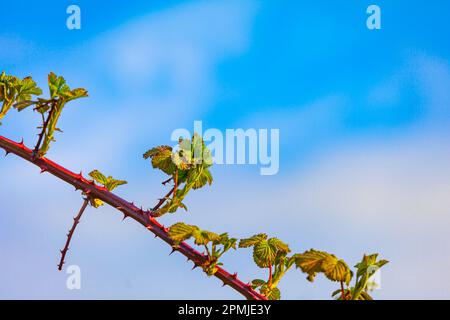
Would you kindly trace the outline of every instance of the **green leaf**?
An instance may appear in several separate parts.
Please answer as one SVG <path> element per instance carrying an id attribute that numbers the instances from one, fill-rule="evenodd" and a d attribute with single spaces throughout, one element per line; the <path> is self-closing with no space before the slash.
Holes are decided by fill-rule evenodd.
<path id="1" fill-rule="evenodd" d="M 290 251 L 289 246 L 280 240 L 276 238 L 272 238 L 268 240 L 268 244 L 277 250 L 278 250 L 285 253 L 289 253 Z"/>
<path id="2" fill-rule="evenodd" d="M 316 275 L 321 272 L 325 272 L 324 266 L 328 266 L 336 264 L 337 260 L 334 256 L 328 253 L 312 249 L 301 254 L 295 255 L 295 261 L 297 268 L 299 268 L 308 275 L 308 280 L 313 282 Z"/>
<path id="3" fill-rule="evenodd" d="M 255 235 L 249 238 L 243 239 L 240 240 L 239 246 L 240 248 L 244 248 L 251 247 L 261 242 L 262 241 L 266 240 L 268 236 L 265 234 L 257 234 L 259 235 Z"/>
<path id="4" fill-rule="evenodd" d="M 333 263 L 327 265 L 325 262 L 324 267 L 323 265 L 325 275 L 329 280 L 334 281 L 346 283 L 348 286 L 350 282 L 352 277 L 352 273 L 347 264 L 342 260 L 337 261 L 333 259 L 329 261 Z"/>
<path id="5" fill-rule="evenodd" d="M 352 273 L 347 264 L 343 260 L 339 260 L 333 255 L 325 252 L 312 249 L 302 254 L 295 255 L 296 264 L 303 272 L 308 274 L 308 280 L 312 282 L 317 274 L 318 273 L 322 273 L 331 281 L 343 282 L 349 285 L 352 277 Z"/>
<path id="6" fill-rule="evenodd" d="M 284 254 L 284 255 L 290 251 L 289 247 L 285 243 L 280 240 L 276 238 L 271 238 L 267 240 L 267 234 L 259 234 L 249 238 L 240 240 L 239 247 L 244 248 L 253 246 L 253 257 L 254 261 L 258 267 L 263 268 L 271 267 L 276 263 L 277 257 Z"/>
<path id="7" fill-rule="evenodd" d="M 107 183 L 106 182 L 105 186 L 108 191 L 112 191 L 118 187 L 118 186 L 127 184 L 127 181 L 121 180 L 117 180 L 110 177 L 109 176 Z"/>
<path id="8" fill-rule="evenodd" d="M 112 191 L 116 188 L 121 185 L 127 184 L 127 181 L 121 180 L 117 180 L 112 177 L 111 176 L 107 177 L 99 171 L 95 170 L 88 174 L 96 181 L 96 182 L 104 186 L 108 191 Z"/>
<path id="9" fill-rule="evenodd" d="M 31 77 L 27 77 L 18 82 L 18 83 L 16 88 L 17 92 L 16 102 L 22 102 L 26 100 L 31 100 L 33 95 L 35 96 L 40 95 L 42 94 L 42 90 L 38 87 L 36 83 Z"/>
<path id="10" fill-rule="evenodd" d="M 220 236 L 216 233 L 205 230 L 202 230 L 198 229 L 193 231 L 192 236 L 193 236 L 195 240 L 195 244 L 200 245 L 206 245 L 211 242 L 220 240 Z"/>
<path id="11" fill-rule="evenodd" d="M 180 222 L 173 225 L 169 228 L 169 235 L 175 243 L 180 243 L 187 240 L 192 237 L 194 232 L 199 230 L 200 229 L 196 226 L 189 225 Z"/>
<path id="12" fill-rule="evenodd" d="M 93 171 L 88 174 L 98 183 L 104 186 L 105 185 L 106 185 L 108 181 L 105 175 L 103 175 L 100 171 L 96 170 Z"/>
<path id="13" fill-rule="evenodd" d="M 235 249 L 236 249 L 237 239 L 235 238 L 229 238 L 228 233 L 224 233 L 220 235 L 220 239 L 217 241 L 213 241 L 214 246 L 215 245 L 219 245 L 219 244 L 223 245 L 223 252 L 225 252 L 232 248 Z"/>
<path id="14" fill-rule="evenodd" d="M 91 206 L 95 207 L 93 208 L 98 208 L 104 204 L 102 200 L 94 198 L 91 198 L 90 201 Z"/>
<path id="15" fill-rule="evenodd" d="M 266 284 L 262 286 L 260 291 L 261 293 L 262 294 L 267 297 L 268 300 L 280 300 L 281 298 L 281 291 L 276 287 L 271 288 L 271 287 Z"/>
<path id="16" fill-rule="evenodd" d="M 51 98 L 58 98 L 62 99 L 67 102 L 80 98 L 88 96 L 88 91 L 83 88 L 79 88 L 72 90 L 70 88 L 67 84 L 65 79 L 61 76 L 57 76 L 52 71 L 48 76 L 48 82 Z"/>
<path id="17" fill-rule="evenodd" d="M 88 91 L 83 88 L 79 88 L 66 92 L 63 93 L 62 96 L 66 101 L 70 101 L 81 98 L 86 97 L 88 97 Z"/>
<path id="18" fill-rule="evenodd" d="M 208 169 L 204 168 L 198 176 L 196 176 L 196 178 L 193 182 L 193 189 L 199 189 L 206 185 L 206 184 L 211 185 L 213 181 L 212 175 Z"/>
<path id="19" fill-rule="evenodd" d="M 48 82 L 50 93 L 51 98 L 60 97 L 70 91 L 70 89 L 66 83 L 65 79 L 61 76 L 57 77 L 55 73 L 51 72 L 48 76 Z"/>
<path id="20" fill-rule="evenodd" d="M 268 243 L 268 241 L 262 241 L 254 246 L 254 249 L 253 254 L 254 260 L 257 265 L 262 268 L 266 268 L 273 264 L 274 261 L 276 257 L 277 252 L 275 248 Z"/>
<path id="21" fill-rule="evenodd" d="M 362 275 L 368 274 L 368 277 L 372 276 L 376 271 L 388 263 L 388 261 L 386 260 L 381 260 L 377 261 L 378 255 L 379 254 L 372 254 L 370 255 L 364 255 L 361 262 L 355 265 L 355 268 L 357 268 L 357 276 L 358 278 L 364 276 Z"/>
<path id="22" fill-rule="evenodd" d="M 14 104 L 13 107 L 19 111 L 19 112 L 34 104 L 34 102 L 32 101 L 26 100 Z"/>
<path id="23" fill-rule="evenodd" d="M 147 151 L 143 156 L 146 159 L 151 159 L 152 164 L 153 168 L 158 169 L 169 175 L 173 175 L 175 173 L 176 167 L 172 159 L 172 148 L 169 146 L 159 146 L 154 148 Z"/>

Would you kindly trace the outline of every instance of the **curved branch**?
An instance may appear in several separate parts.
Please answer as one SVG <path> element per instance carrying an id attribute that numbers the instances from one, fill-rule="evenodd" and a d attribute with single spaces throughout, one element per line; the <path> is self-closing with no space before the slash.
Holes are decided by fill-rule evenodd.
<path id="1" fill-rule="evenodd" d="M 161 239 L 172 247 L 172 252 L 178 251 L 194 263 L 194 266 L 201 266 L 207 261 L 207 257 L 184 242 L 176 246 L 168 234 L 168 229 L 159 223 L 155 218 L 151 217 L 151 211 L 146 211 L 119 197 L 102 187 L 98 186 L 92 181 L 85 179 L 81 174 L 76 174 L 54 162 L 44 157 L 34 159 L 31 150 L 25 146 L 23 142 L 17 143 L 6 138 L 0 135 L 0 147 L 6 151 L 6 154 L 12 153 L 36 165 L 41 169 L 41 173 L 47 172 L 74 186 L 76 190 L 82 190 L 87 196 L 99 199 L 123 213 L 125 218 L 129 217 L 144 226 L 156 236 Z M 220 279 L 224 285 L 228 285 L 248 299 L 253 300 L 266 300 L 266 298 L 252 289 L 250 285 L 243 282 L 238 279 L 236 274 L 231 274 L 219 266 L 214 276 Z"/>

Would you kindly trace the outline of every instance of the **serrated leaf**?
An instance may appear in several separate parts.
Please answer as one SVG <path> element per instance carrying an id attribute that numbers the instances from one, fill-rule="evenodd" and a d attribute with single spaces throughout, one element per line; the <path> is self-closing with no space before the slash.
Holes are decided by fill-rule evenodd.
<path id="1" fill-rule="evenodd" d="M 176 223 L 169 228 L 169 236 L 177 243 L 183 242 L 192 237 L 194 232 L 199 230 L 200 229 L 196 226 L 188 225 L 184 223 Z"/>
<path id="2" fill-rule="evenodd" d="M 289 253 L 290 251 L 289 246 L 277 238 L 272 238 L 268 240 L 268 244 L 273 247 L 280 251 L 285 253 Z"/>
<path id="3" fill-rule="evenodd" d="M 79 88 L 66 92 L 63 93 L 62 96 L 66 101 L 73 101 L 73 100 L 85 97 L 88 97 L 88 93 L 86 89 L 82 88 Z"/>
<path id="4" fill-rule="evenodd" d="M 118 180 L 111 178 L 110 178 L 106 184 L 105 185 L 105 186 L 108 191 L 112 191 L 118 187 L 119 186 L 127 184 L 127 181 L 123 180 Z"/>
<path id="5" fill-rule="evenodd" d="M 64 77 L 60 76 L 58 77 L 55 73 L 51 72 L 48 76 L 48 82 L 50 93 L 51 98 L 60 97 L 66 93 L 70 91 L 70 89 L 66 83 Z"/>
<path id="6" fill-rule="evenodd" d="M 284 255 L 290 251 L 288 246 L 283 242 L 276 238 L 271 238 L 267 240 L 267 234 L 259 234 L 252 237 L 246 239 L 242 239 L 239 244 L 239 247 L 244 248 L 253 246 L 253 257 L 254 261 L 258 267 L 263 268 L 271 267 L 276 264 L 277 259 L 279 260 L 280 256 Z"/>
<path id="7" fill-rule="evenodd" d="M 172 148 L 169 146 L 159 146 L 154 148 L 147 151 L 144 155 L 145 160 L 151 158 L 152 166 L 153 168 L 158 169 L 169 175 L 173 175 L 175 173 L 176 167 L 172 159 Z"/>
<path id="8" fill-rule="evenodd" d="M 235 249 L 236 249 L 237 239 L 235 238 L 230 238 L 229 239 L 228 234 L 222 234 L 219 241 L 214 242 L 214 244 L 219 245 L 217 244 L 222 244 L 224 248 L 223 251 L 225 252 L 232 248 Z"/>
<path id="9" fill-rule="evenodd" d="M 95 170 L 89 173 L 90 178 L 91 177 L 98 183 L 105 186 L 108 181 L 105 175 L 100 172 L 101 171 Z"/>
<path id="10" fill-rule="evenodd" d="M 121 180 L 117 180 L 112 177 L 111 176 L 107 177 L 99 171 L 95 170 L 89 173 L 89 175 L 98 183 L 104 186 L 108 191 L 112 191 L 121 185 L 127 184 L 127 181 Z"/>
<path id="11" fill-rule="evenodd" d="M 249 238 L 243 239 L 240 240 L 239 247 L 241 248 L 245 248 L 253 246 L 261 242 L 262 241 L 266 240 L 268 236 L 265 234 L 257 234 L 259 235 L 255 235 Z"/>
<path id="12" fill-rule="evenodd" d="M 198 174 L 193 184 L 193 189 L 198 189 L 204 187 L 206 184 L 211 185 L 213 181 L 212 175 L 208 169 L 204 168 L 199 175 Z"/>
<path id="13" fill-rule="evenodd" d="M 254 249 L 253 254 L 255 263 L 260 267 L 263 268 L 270 267 L 268 266 L 272 265 L 276 257 L 277 252 L 275 248 L 268 243 L 269 242 L 264 240 L 254 246 Z"/>
<path id="14" fill-rule="evenodd" d="M 195 244 L 200 245 L 206 245 L 211 242 L 220 240 L 220 236 L 216 233 L 205 230 L 196 229 L 192 234 L 195 240 Z"/>
<path id="15" fill-rule="evenodd" d="M 280 300 L 281 298 L 281 291 L 276 287 L 271 288 L 271 287 L 266 284 L 262 286 L 260 292 L 269 300 Z"/>
<path id="16" fill-rule="evenodd" d="M 16 90 L 17 90 L 16 102 L 22 102 L 26 100 L 31 100 L 32 96 L 35 95 L 40 95 L 42 94 L 42 90 L 38 87 L 36 83 L 31 77 L 27 77 L 17 82 Z"/>
<path id="17" fill-rule="evenodd" d="M 333 259 L 328 261 L 324 263 L 323 267 L 325 275 L 329 280 L 334 281 L 346 283 L 348 286 L 350 282 L 352 277 L 352 273 L 347 264 L 342 260 L 337 261 Z M 327 264 L 327 262 L 332 262 L 331 264 Z"/>
<path id="18" fill-rule="evenodd" d="M 22 111 L 28 107 L 34 104 L 34 102 L 32 101 L 26 100 L 14 104 L 13 107 L 19 111 L 19 112 Z"/>
<path id="19" fill-rule="evenodd" d="M 328 253 L 312 249 L 301 254 L 295 255 L 295 261 L 297 268 L 299 268 L 308 275 L 308 281 L 313 282 L 316 275 L 321 272 L 325 272 L 324 265 L 331 265 L 336 264 L 337 258 L 332 255 Z"/>

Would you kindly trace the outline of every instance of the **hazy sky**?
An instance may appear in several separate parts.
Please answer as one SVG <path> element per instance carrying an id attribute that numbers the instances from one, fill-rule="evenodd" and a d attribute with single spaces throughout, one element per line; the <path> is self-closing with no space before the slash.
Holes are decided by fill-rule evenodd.
<path id="1" fill-rule="evenodd" d="M 48 71 L 64 75 L 70 85 L 86 87 L 91 97 L 69 104 L 59 123 L 65 134 L 58 134 L 48 156 L 75 171 L 98 169 L 130 182 L 117 193 L 149 208 L 165 191 L 159 184 L 165 178 L 142 159 L 142 153 L 154 145 L 171 144 L 170 135 L 177 128 L 193 129 L 193 121 L 202 120 L 204 128 L 280 129 L 280 172 L 273 176 L 261 176 L 257 166 L 214 166 L 214 186 L 192 193 L 186 201 L 190 211 L 161 219 L 166 224 L 184 220 L 218 232 L 228 231 L 232 236 L 245 237 L 263 231 L 287 241 L 296 253 L 312 248 L 330 251 L 354 265 L 366 253 L 378 252 L 392 262 L 382 271 L 382 289 L 373 293 L 376 298 L 450 298 L 450 237 L 450 42 L 450 2 L 442 0 L 418 1 L 334 1 L 112 1 L 38 1 L 0 1 L 3 14 L 0 32 L 0 70 L 20 76 L 32 75 L 44 89 Z M 241 298 L 238 294 L 192 268 L 180 255 L 167 256 L 171 249 L 132 221 L 123 222 L 111 208 L 89 209 L 77 231 L 67 261 L 82 268 L 82 290 L 67 290 L 65 273 L 55 270 L 65 235 L 82 200 L 73 189 L 50 175 L 38 175 L 39 170 L 12 155 L 0 161 L 0 298 L 141 298 L 145 299 L 184 298 Z M 292 271 L 280 285 L 284 299 L 328 299 L 335 286 L 320 278 L 311 285 L 299 271 Z M 0 130 L 0 134 L 33 145 L 39 118 L 31 112 L 9 114 Z M 245 281 L 265 275 L 253 263 L 249 250 L 240 250 L 225 257 L 226 269 L 238 272 Z M 81 6 L 82 30 L 66 29 L 66 7 L 72 3 Z M 373 2 L 382 8 L 382 30 L 368 30 L 366 8 Z"/>

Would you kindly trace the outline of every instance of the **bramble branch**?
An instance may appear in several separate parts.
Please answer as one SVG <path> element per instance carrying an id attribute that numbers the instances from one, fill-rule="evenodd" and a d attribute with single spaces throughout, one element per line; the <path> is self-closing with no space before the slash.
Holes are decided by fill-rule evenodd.
<path id="1" fill-rule="evenodd" d="M 124 219 L 129 217 L 141 224 L 172 247 L 172 253 L 178 251 L 194 263 L 193 269 L 200 267 L 209 276 L 215 276 L 248 299 L 261 300 L 280 300 L 281 292 L 278 286 L 281 279 L 293 265 L 308 275 L 307 279 L 312 282 L 319 272 L 332 282 L 340 282 L 341 287 L 331 295 L 341 300 L 371 300 L 369 284 L 370 279 L 378 269 L 389 262 L 378 258 L 378 254 L 364 255 L 362 261 L 356 265 L 356 277 L 354 287 L 349 286 L 354 274 L 346 262 L 329 253 L 312 249 L 300 254 L 288 255 L 291 251 L 288 245 L 276 237 L 269 238 L 267 234 L 261 233 L 239 241 L 239 248 L 253 248 L 253 259 L 258 268 L 269 269 L 269 280 L 255 279 L 250 283 L 245 284 L 237 278 L 237 273 L 231 274 L 221 268 L 223 264 L 219 259 L 228 251 L 237 249 L 238 239 L 230 237 L 227 232 L 220 234 L 180 222 L 166 228 L 155 219 L 183 208 L 187 212 L 187 207 L 183 202 L 189 192 L 212 184 L 213 178 L 210 169 L 213 163 L 212 154 L 199 134 L 195 132 L 191 139 L 180 138 L 178 146 L 175 150 L 170 146 L 164 145 L 152 148 L 143 154 L 144 159 L 150 160 L 152 167 L 161 171 L 170 177 L 162 185 L 173 181 L 173 186 L 167 195 L 160 199 L 154 208 L 146 211 L 111 193 L 114 189 L 128 182 L 124 180 L 117 180 L 96 170 L 88 173 L 93 180 L 85 179 L 82 174 L 76 174 L 44 157 L 54 139 L 54 132 L 59 131 L 57 123 L 67 102 L 88 96 L 87 90 L 80 88 L 71 90 L 64 78 L 51 72 L 48 77 L 50 99 L 38 98 L 32 101 L 32 96 L 40 96 L 43 92 L 29 76 L 23 79 L 7 75 L 3 72 L 0 76 L 0 100 L 3 104 L 0 114 L 1 120 L 12 106 L 19 111 L 23 110 L 32 105 L 36 105 L 35 110 L 41 114 L 43 123 L 37 144 L 33 152 L 22 143 L 17 143 L 0 136 L 0 147 L 36 165 L 41 169 L 41 173 L 48 172 L 80 190 L 86 199 L 74 221 L 73 225 L 67 236 L 65 247 L 61 251 L 62 256 L 58 266 L 61 270 L 75 230 L 88 204 L 97 209 L 105 203 L 124 213 Z M 198 252 L 184 242 L 191 238 L 196 245 L 204 247 L 207 254 Z"/>
<path id="2" fill-rule="evenodd" d="M 185 242 L 175 243 L 168 233 L 168 228 L 166 228 L 151 216 L 152 212 L 144 210 L 108 191 L 106 188 L 96 185 L 94 181 L 85 179 L 82 174 L 77 174 L 44 157 L 38 158 L 33 157 L 33 151 L 25 146 L 23 142 L 17 143 L 0 135 L 0 147 L 6 151 L 6 154 L 12 153 L 37 166 L 41 169 L 41 173 L 47 172 L 74 186 L 76 190 L 80 190 L 89 197 L 99 199 L 123 213 L 125 218 L 130 218 L 144 226 L 156 236 L 161 239 L 172 247 L 172 252 L 178 251 L 188 259 L 194 263 L 194 267 L 198 267 L 204 265 L 207 261 L 207 257 L 194 249 Z M 246 298 L 252 300 L 266 300 L 267 298 L 252 289 L 251 285 L 243 282 L 239 280 L 236 273 L 232 274 L 218 266 L 214 276 L 221 280 L 224 285 L 228 285 L 238 292 Z"/>
<path id="3" fill-rule="evenodd" d="M 67 235 L 67 240 L 64 247 L 61 251 L 61 257 L 60 262 L 58 266 L 58 270 L 61 271 L 65 262 L 65 257 L 69 248 L 70 243 L 76 228 L 80 221 L 83 214 L 87 207 L 89 203 L 89 199 L 87 197 L 84 201 L 82 206 L 78 214 L 74 219 L 73 225 L 72 226 L 68 234 Z"/>

